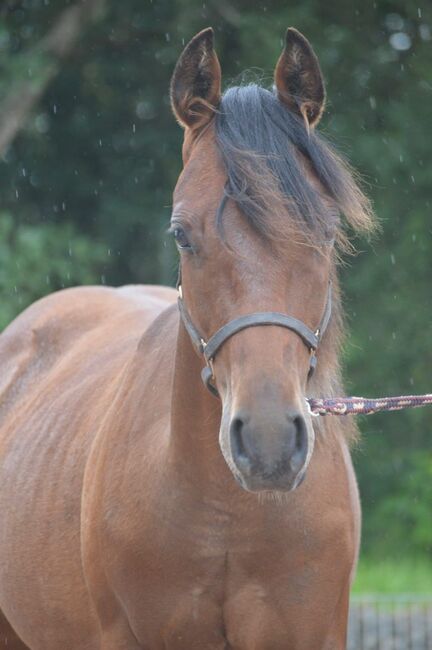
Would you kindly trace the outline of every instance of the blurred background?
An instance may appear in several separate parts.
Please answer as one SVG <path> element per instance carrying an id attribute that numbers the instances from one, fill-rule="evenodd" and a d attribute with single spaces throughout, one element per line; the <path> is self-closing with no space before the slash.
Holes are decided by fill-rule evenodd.
<path id="1" fill-rule="evenodd" d="M 170 74 L 185 43 L 201 28 L 213 25 L 226 86 L 238 80 L 246 69 L 269 86 L 287 26 L 295 26 L 309 38 L 318 54 L 327 83 L 328 106 L 320 128 L 359 171 L 382 224 L 382 233 L 371 242 L 357 241 L 358 254 L 341 267 L 350 335 L 346 345 L 345 374 L 348 394 L 374 396 L 432 392 L 432 217 L 432 152 L 431 129 L 432 87 L 432 6 L 429 0 L 319 0 L 251 2 L 244 0 L 85 0 L 1 0 L 0 13 L 0 329 L 31 302 L 51 291 L 76 284 L 175 283 L 176 255 L 165 233 L 169 221 L 172 190 L 181 167 L 181 131 L 171 116 L 168 93 Z M 372 416 L 361 421 L 362 438 L 354 452 L 364 511 L 362 562 L 355 590 L 432 591 L 432 413 L 430 409 Z"/>

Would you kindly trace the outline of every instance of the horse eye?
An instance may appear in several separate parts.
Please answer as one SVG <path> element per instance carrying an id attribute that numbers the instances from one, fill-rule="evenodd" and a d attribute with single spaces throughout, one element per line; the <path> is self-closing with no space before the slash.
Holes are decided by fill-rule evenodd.
<path id="1" fill-rule="evenodd" d="M 184 230 L 180 227 L 177 226 L 172 229 L 172 233 L 176 241 L 177 245 L 180 249 L 190 249 L 192 248 L 189 242 L 186 234 Z"/>

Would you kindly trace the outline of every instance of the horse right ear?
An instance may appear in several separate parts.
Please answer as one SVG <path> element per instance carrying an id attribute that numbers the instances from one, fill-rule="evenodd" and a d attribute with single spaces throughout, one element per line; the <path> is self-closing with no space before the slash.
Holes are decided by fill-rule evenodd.
<path id="1" fill-rule="evenodd" d="M 221 89 L 221 70 L 218 58 L 214 49 L 214 33 L 212 28 L 207 28 L 198 33 L 186 46 L 177 63 L 171 80 L 170 93 L 172 109 L 179 123 L 184 127 L 192 129 L 198 129 L 204 126 L 211 120 L 220 101 Z"/>

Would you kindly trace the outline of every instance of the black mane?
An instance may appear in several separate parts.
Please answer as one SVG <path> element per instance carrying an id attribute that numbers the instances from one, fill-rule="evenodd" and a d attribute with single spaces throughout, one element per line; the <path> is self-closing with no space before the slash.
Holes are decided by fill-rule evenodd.
<path id="1" fill-rule="evenodd" d="M 229 88 L 223 95 L 215 120 L 216 138 L 228 176 L 227 193 L 239 206 L 256 230 L 266 237 L 280 237 L 282 224 L 299 227 L 311 237 L 328 239 L 337 236 L 340 213 L 344 214 L 348 222 L 356 229 L 369 230 L 372 224 L 370 203 L 357 185 L 347 164 L 338 156 L 327 142 L 313 130 L 308 131 L 303 121 L 287 109 L 274 93 L 255 84 Z M 271 218 L 275 214 L 282 216 L 284 220 Z"/>

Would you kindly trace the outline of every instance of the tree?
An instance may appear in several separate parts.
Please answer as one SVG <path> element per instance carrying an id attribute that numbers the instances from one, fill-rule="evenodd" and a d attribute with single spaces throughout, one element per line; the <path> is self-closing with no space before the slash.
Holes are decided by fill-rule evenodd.
<path id="1" fill-rule="evenodd" d="M 38 103 L 49 85 L 60 71 L 62 62 L 71 52 L 88 23 L 99 17 L 105 5 L 105 0 L 82 0 L 75 5 L 64 8 L 56 19 L 52 28 L 36 45 L 25 51 L 15 60 L 11 61 L 10 66 L 14 74 L 13 81 L 0 105 L 0 155 L 4 153 L 13 141 L 20 129 L 25 126 L 32 110 Z"/>

